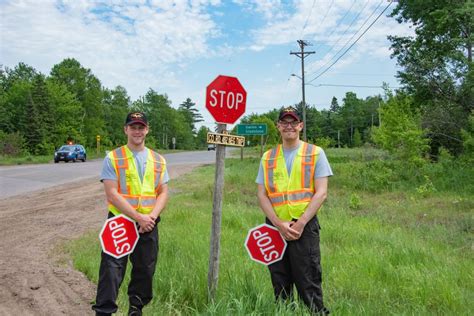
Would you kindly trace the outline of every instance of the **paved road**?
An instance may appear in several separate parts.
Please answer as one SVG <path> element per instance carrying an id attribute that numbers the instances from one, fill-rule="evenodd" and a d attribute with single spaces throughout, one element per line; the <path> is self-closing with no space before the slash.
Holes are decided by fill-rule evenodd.
<path id="1" fill-rule="evenodd" d="M 57 164 L 52 163 L 48 164 L 13 166 L 6 166 L 0 167 L 0 199 L 12 196 L 46 188 L 61 184 L 72 182 L 92 177 L 98 177 L 102 166 L 102 158 L 95 160 L 88 160 L 87 162 L 65 163 L 61 162 Z M 204 164 L 215 163 L 215 151 L 195 151 L 193 152 L 185 152 L 169 154 L 164 155 L 169 165 L 192 164 Z"/>

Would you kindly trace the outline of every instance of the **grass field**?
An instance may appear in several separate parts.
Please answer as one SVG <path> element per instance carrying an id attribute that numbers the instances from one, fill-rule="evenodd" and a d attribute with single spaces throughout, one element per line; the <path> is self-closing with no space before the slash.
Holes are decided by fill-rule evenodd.
<path id="1" fill-rule="evenodd" d="M 473 168 L 450 161 L 410 169 L 401 162 L 392 161 L 386 154 L 373 150 L 336 149 L 327 151 L 335 176 L 330 179 L 329 197 L 320 213 L 323 284 L 326 304 L 335 315 L 470 315 L 474 309 L 474 278 L 473 213 L 474 207 Z M 275 305 L 267 268 L 250 260 L 243 244 L 248 230 L 265 221 L 257 205 L 255 178 L 258 166 L 258 158 L 226 159 L 219 281 L 217 297 L 213 303 L 207 301 L 207 281 L 214 173 L 214 166 L 201 167 L 190 174 L 170 182 L 171 198 L 160 224 L 160 251 L 154 285 L 155 298 L 144 311 L 146 315 L 308 315 L 306 308 L 297 302 L 290 306 Z M 73 258 L 75 267 L 85 273 L 93 282 L 97 282 L 100 251 L 97 231 L 92 231 L 67 249 Z M 128 272 L 119 296 L 119 313 L 126 313 L 128 307 L 127 292 Z"/>

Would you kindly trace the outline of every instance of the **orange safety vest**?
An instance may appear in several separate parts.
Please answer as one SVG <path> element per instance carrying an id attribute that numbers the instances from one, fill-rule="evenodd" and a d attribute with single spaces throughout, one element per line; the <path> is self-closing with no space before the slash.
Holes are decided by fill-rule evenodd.
<path id="1" fill-rule="evenodd" d="M 305 211 L 315 192 L 314 181 L 314 174 L 316 164 L 321 148 L 315 145 L 302 142 L 294 159 L 290 175 L 288 173 L 283 153 L 283 149 L 281 144 L 275 148 L 266 152 L 262 158 L 264 174 L 264 183 L 266 191 L 277 216 L 283 220 L 287 220 L 298 219 Z"/>
<path id="2" fill-rule="evenodd" d="M 166 161 L 161 155 L 147 148 L 147 161 L 142 181 L 140 178 L 133 154 L 127 146 L 122 146 L 110 152 L 108 156 L 114 168 L 117 175 L 118 187 L 118 193 L 122 195 L 128 202 L 133 207 L 139 212 L 143 214 L 149 214 L 153 209 L 156 203 L 156 200 L 166 168 Z M 121 212 L 109 201 L 108 206 L 108 210 L 118 216 Z"/>

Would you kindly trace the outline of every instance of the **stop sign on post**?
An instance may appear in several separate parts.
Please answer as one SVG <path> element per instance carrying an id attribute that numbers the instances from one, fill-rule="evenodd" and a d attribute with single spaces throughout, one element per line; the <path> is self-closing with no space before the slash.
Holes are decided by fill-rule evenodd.
<path id="1" fill-rule="evenodd" d="M 267 224 L 263 224 L 249 230 L 245 243 L 246 248 L 252 260 L 261 263 L 265 265 L 269 265 L 282 259 L 287 246 L 286 242 L 281 235 L 278 229 Z"/>
<path id="2" fill-rule="evenodd" d="M 246 99 L 247 93 L 236 77 L 232 77 L 219 75 L 207 86 L 206 93 L 206 107 L 211 114 L 218 123 L 229 124 L 233 124 L 244 114 L 246 106 Z"/>
<path id="3" fill-rule="evenodd" d="M 103 251 L 108 254 L 118 259 L 132 253 L 138 241 L 139 237 L 138 229 L 134 221 L 122 214 L 111 218 L 106 221 L 99 235 Z"/>

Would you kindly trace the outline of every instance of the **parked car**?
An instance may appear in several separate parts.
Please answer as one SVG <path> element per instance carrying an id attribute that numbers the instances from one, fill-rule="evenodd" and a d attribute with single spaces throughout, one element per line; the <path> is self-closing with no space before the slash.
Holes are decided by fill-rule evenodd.
<path id="1" fill-rule="evenodd" d="M 208 144 L 207 150 L 209 151 L 214 150 L 215 150 L 216 146 L 215 144 Z"/>
<path id="2" fill-rule="evenodd" d="M 77 161 L 75 160 L 80 160 L 85 163 L 87 156 L 85 148 L 81 145 L 77 144 L 73 145 L 64 145 L 59 148 L 54 154 L 54 162 L 57 163 L 60 161 L 65 161 L 66 163 L 70 161 L 75 162 Z"/>

